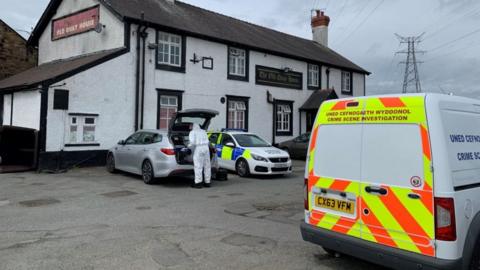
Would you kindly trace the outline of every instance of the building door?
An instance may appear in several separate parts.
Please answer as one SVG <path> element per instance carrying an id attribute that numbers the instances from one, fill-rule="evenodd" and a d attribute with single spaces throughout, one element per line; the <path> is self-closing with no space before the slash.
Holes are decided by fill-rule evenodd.
<path id="1" fill-rule="evenodd" d="M 307 132 L 311 132 L 312 131 L 315 120 L 315 119 L 317 112 L 318 111 L 308 110 L 310 111 L 306 111 L 306 130 Z"/>

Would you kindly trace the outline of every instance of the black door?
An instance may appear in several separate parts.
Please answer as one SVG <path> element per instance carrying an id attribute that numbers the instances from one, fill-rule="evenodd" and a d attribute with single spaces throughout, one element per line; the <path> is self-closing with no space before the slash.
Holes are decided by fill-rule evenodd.
<path id="1" fill-rule="evenodd" d="M 308 110 L 310 111 L 306 111 L 306 130 L 307 132 L 311 132 L 312 131 L 315 120 L 316 115 L 317 113 L 317 111 L 313 110 Z"/>

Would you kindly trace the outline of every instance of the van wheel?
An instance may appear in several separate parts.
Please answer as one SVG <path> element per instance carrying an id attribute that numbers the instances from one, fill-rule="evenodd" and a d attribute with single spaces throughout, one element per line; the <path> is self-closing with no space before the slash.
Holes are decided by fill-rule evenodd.
<path id="1" fill-rule="evenodd" d="M 480 270 L 480 238 L 477 242 L 476 246 L 473 252 L 472 260 L 470 266 L 469 270 Z"/>
<path id="2" fill-rule="evenodd" d="M 236 163 L 236 170 L 237 174 L 241 177 L 245 177 L 249 176 L 250 172 L 247 160 L 241 159 Z"/>
<path id="3" fill-rule="evenodd" d="M 154 180 L 153 166 L 149 160 L 147 160 L 143 162 L 142 167 L 142 178 L 145 184 L 153 184 Z"/>
<path id="4" fill-rule="evenodd" d="M 107 171 L 111 173 L 115 173 L 117 171 L 115 167 L 115 159 L 113 154 L 111 153 L 109 153 L 107 157 L 106 165 Z"/>

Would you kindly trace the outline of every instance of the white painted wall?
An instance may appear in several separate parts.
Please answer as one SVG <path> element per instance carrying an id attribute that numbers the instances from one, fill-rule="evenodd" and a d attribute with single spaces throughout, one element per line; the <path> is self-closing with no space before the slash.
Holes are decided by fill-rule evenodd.
<path id="1" fill-rule="evenodd" d="M 35 90 L 31 91 L 19 92 L 13 94 L 13 119 L 11 116 L 12 108 L 11 104 L 12 94 L 6 95 L 4 97 L 4 105 L 3 124 L 8 125 L 29 128 L 35 129 L 39 130 L 40 116 L 40 98 L 41 96 L 39 90 Z"/>
<path id="2" fill-rule="evenodd" d="M 296 136 L 300 133 L 299 126 L 299 109 L 313 92 L 307 89 L 307 63 L 300 61 L 257 52 L 250 50 L 249 82 L 236 81 L 227 79 L 227 45 L 206 41 L 188 36 L 186 54 L 186 74 L 159 70 L 155 70 L 155 50 L 148 50 L 146 55 L 146 71 L 145 128 L 157 128 L 157 88 L 184 91 L 183 100 L 183 108 L 206 108 L 218 110 L 221 114 L 214 119 L 211 125 L 211 130 L 219 130 L 226 126 L 226 104 L 221 104 L 220 98 L 229 95 L 246 96 L 251 97 L 249 105 L 249 131 L 257 133 L 268 140 L 272 141 L 272 105 L 266 102 L 266 94 L 269 90 L 275 99 L 294 101 L 293 136 L 283 137 L 276 137 L 276 143 Z M 291 67 L 294 71 L 303 72 L 304 90 L 296 90 L 259 85 L 255 84 L 255 65 L 261 65 L 276 68 Z M 193 64 L 190 60 L 195 52 L 198 57 L 214 57 L 214 70 L 202 69 L 201 63 Z M 340 92 L 341 82 L 341 73 L 339 69 L 330 68 L 330 86 L 335 88 L 339 97 L 343 97 Z M 354 74 L 354 95 L 364 95 L 363 74 Z M 155 43 L 155 30 L 149 29 L 148 42 Z M 326 87 L 325 66 L 322 73 L 322 85 Z M 302 131 L 306 130 L 304 120 L 302 126 Z"/>
<path id="3" fill-rule="evenodd" d="M 329 69 L 330 73 L 329 88 L 333 88 L 339 98 L 346 98 L 354 96 L 364 96 L 365 91 L 364 86 L 365 75 L 357 73 L 353 73 L 353 95 L 346 95 L 342 94 L 341 89 L 341 74 L 342 70 L 341 69 L 323 66 L 322 69 L 322 87 L 327 89 L 327 79 L 326 70 Z"/>
<path id="4" fill-rule="evenodd" d="M 296 136 L 300 133 L 299 126 L 299 108 L 313 92 L 307 89 L 307 63 L 299 61 L 253 51 L 250 51 L 249 82 L 227 80 L 227 45 L 187 37 L 186 74 L 155 69 L 155 50 L 146 50 L 146 74 L 144 122 L 144 129 L 155 129 L 157 125 L 157 88 L 184 91 L 183 100 L 183 108 L 205 108 L 218 110 L 220 114 L 212 123 L 211 130 L 219 130 L 226 126 L 226 104 L 221 104 L 220 98 L 228 95 L 249 96 L 249 130 L 258 134 L 270 141 L 272 140 L 272 121 L 273 105 L 266 103 L 266 92 L 270 91 L 276 99 L 294 101 L 293 137 L 276 137 L 276 143 Z M 120 139 L 124 139 L 134 131 L 136 36 L 136 26 L 132 26 L 130 35 L 132 51 L 56 84 L 66 83 L 60 88 L 70 90 L 70 102 L 68 111 L 53 110 L 53 88 L 49 92 L 47 135 L 47 151 L 58 151 L 101 150 L 108 149 Z M 90 113 L 99 114 L 96 137 L 100 147 L 64 147 L 68 142 L 68 113 Z M 295 71 L 303 73 L 304 90 L 286 89 L 255 84 L 255 65 L 262 65 L 275 68 L 290 67 Z M 190 60 L 195 52 L 200 57 L 205 56 L 214 58 L 214 70 L 202 69 L 201 63 L 193 64 Z M 341 70 L 330 68 L 330 85 L 334 86 L 340 98 Z M 357 73 L 354 78 L 354 95 L 363 95 L 363 75 Z M 155 31 L 150 28 L 147 42 L 155 43 Z M 62 57 L 81 52 L 75 47 L 57 57 Z M 326 78 L 323 66 L 322 83 L 326 87 Z M 305 131 L 305 121 L 303 116 L 302 131 Z"/>
<path id="5" fill-rule="evenodd" d="M 59 84 L 66 83 L 60 88 L 69 90 L 69 111 L 57 110 L 53 110 L 53 101 L 54 89 L 49 90 L 48 107 L 47 138 L 47 151 L 60 151 L 101 150 L 108 149 L 121 139 L 124 139 L 134 131 L 134 105 L 135 95 L 134 68 L 135 64 L 133 54 L 126 54 L 121 56 L 58 83 Z M 69 113 L 88 113 L 99 114 L 96 130 L 96 138 L 100 146 L 90 147 L 64 147 L 68 143 Z"/>
<path id="6" fill-rule="evenodd" d="M 7 95 L 4 95 L 3 114 L 3 125 L 11 125 L 11 120 L 10 122 L 11 116 L 11 94 Z"/>
<path id="7" fill-rule="evenodd" d="M 100 22 L 106 26 L 100 34 L 94 31 L 91 31 L 66 38 L 52 41 L 52 36 L 51 29 L 52 23 L 50 22 L 41 36 L 39 40 L 39 65 L 54 60 L 68 58 L 98 51 L 113 49 L 124 46 L 124 24 L 115 15 L 102 5 L 100 5 Z M 64 0 L 59 7 L 53 19 L 65 16 L 76 12 L 99 4 L 99 0 Z"/>

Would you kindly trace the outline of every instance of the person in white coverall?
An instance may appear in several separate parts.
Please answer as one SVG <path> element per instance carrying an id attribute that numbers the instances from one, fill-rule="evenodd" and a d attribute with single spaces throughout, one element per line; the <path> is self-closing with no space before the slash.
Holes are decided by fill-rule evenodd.
<path id="1" fill-rule="evenodd" d="M 200 128 L 199 124 L 193 124 L 193 128 L 189 134 L 189 148 L 193 150 L 193 157 L 195 177 L 195 184 L 191 187 L 198 188 L 202 188 L 202 178 L 203 174 L 205 175 L 204 187 L 210 187 L 211 173 L 210 153 L 209 146 L 209 140 L 206 132 Z"/>

